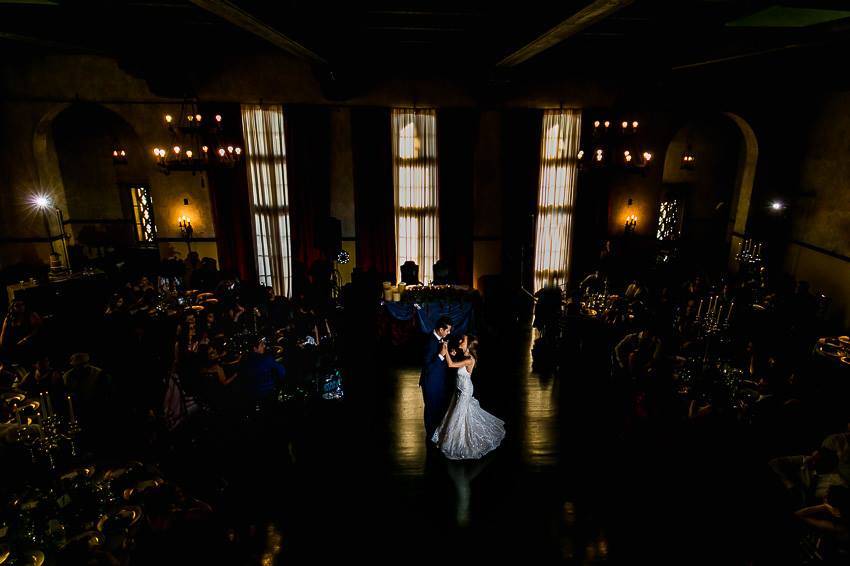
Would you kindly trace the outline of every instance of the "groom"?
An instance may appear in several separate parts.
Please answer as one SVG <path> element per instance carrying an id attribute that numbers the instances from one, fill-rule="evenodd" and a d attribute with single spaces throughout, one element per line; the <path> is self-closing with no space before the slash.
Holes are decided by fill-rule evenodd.
<path id="1" fill-rule="evenodd" d="M 420 380 L 425 406 L 424 412 L 425 428 L 428 441 L 429 441 L 447 411 L 450 388 L 447 383 L 447 367 L 445 361 L 445 345 L 452 328 L 451 319 L 443 315 L 437 322 L 434 331 L 428 336 Z"/>

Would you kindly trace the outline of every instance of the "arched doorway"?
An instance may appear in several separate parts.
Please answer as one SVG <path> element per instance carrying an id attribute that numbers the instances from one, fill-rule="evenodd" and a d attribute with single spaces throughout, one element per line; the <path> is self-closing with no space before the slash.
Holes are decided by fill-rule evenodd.
<path id="1" fill-rule="evenodd" d="M 148 165 L 142 143 L 133 128 L 118 114 L 100 105 L 92 103 L 75 103 L 58 108 L 43 119 L 36 132 L 34 148 L 39 167 L 39 175 L 42 186 L 50 187 L 52 197 L 65 214 L 66 230 L 76 247 L 89 257 L 120 249 L 136 246 L 140 241 L 137 230 L 133 191 L 139 187 L 148 187 Z M 127 151 L 127 163 L 115 164 L 112 151 L 117 148 Z"/>
<path id="2" fill-rule="evenodd" d="M 685 220 L 683 224 L 682 241 L 704 263 L 719 268 L 726 266 L 741 237 L 746 231 L 749 208 L 758 157 L 758 144 L 753 130 L 742 117 L 730 113 L 712 113 L 689 118 L 673 137 L 666 150 L 663 175 L 663 199 L 676 198 L 683 206 Z M 689 164 L 683 162 L 683 156 L 689 152 L 695 160 Z"/>

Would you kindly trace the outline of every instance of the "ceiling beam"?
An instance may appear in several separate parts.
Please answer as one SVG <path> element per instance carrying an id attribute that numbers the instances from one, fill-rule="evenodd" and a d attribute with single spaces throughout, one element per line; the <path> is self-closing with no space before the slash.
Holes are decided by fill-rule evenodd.
<path id="1" fill-rule="evenodd" d="M 496 64 L 497 68 L 507 68 L 516 66 L 573 36 L 585 29 L 615 13 L 633 3 L 635 0 L 593 0 L 592 2 L 523 47 L 507 56 Z"/>
<path id="2" fill-rule="evenodd" d="M 64 51 L 97 54 L 100 52 L 92 48 L 76 44 L 46 39 L 34 36 L 13 33 L 11 32 L 0 31 L 0 41 L 7 41 L 21 43 L 55 51 Z"/>
<path id="3" fill-rule="evenodd" d="M 326 60 L 314 52 L 303 46 L 227 0 L 189 0 L 195 5 L 229 22 L 239 28 L 265 40 L 274 45 L 292 54 L 315 63 L 327 64 Z"/>

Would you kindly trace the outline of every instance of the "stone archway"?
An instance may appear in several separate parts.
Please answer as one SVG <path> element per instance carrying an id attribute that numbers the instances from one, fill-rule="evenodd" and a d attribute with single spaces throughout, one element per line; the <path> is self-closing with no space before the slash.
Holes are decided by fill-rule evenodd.
<path id="1" fill-rule="evenodd" d="M 732 258 L 738 242 L 746 231 L 758 157 L 758 144 L 754 131 L 746 121 L 737 114 L 725 112 L 688 117 L 672 138 L 666 150 L 663 183 L 675 190 L 677 184 L 689 189 L 678 193 L 697 192 L 690 196 L 700 210 L 697 222 L 711 223 L 714 228 L 697 236 L 703 238 L 710 237 L 712 241 L 725 241 L 729 246 L 729 256 L 717 257 L 718 261 L 722 262 Z M 697 161 L 694 171 L 681 169 L 681 156 L 685 148 L 693 143 Z M 718 120 L 718 115 L 728 118 Z M 714 215 L 712 209 L 715 205 L 717 208 Z"/>
<path id="2" fill-rule="evenodd" d="M 64 214 L 72 243 L 93 245 L 94 241 L 115 242 L 118 248 L 135 244 L 133 211 L 129 191 L 121 188 L 131 184 L 148 182 L 148 165 L 142 158 L 144 150 L 140 139 L 131 125 L 121 116 L 113 110 L 98 104 L 85 102 L 59 104 L 44 115 L 35 128 L 33 148 L 39 185 L 49 195 Z M 112 161 L 112 151 L 117 144 L 124 148 L 136 159 L 130 159 L 127 165 L 115 165 Z"/>

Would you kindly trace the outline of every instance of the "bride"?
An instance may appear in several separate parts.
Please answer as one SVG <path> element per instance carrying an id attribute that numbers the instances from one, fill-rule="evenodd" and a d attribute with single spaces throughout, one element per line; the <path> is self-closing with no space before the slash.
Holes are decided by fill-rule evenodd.
<path id="1" fill-rule="evenodd" d="M 446 414 L 431 439 L 440 449 L 447 458 L 454 460 L 477 459 L 482 457 L 499 446 L 505 435 L 504 422 L 480 408 L 479 402 L 473 397 L 473 385 L 470 377 L 476 365 L 478 340 L 465 335 L 461 340 L 457 354 L 462 354 L 462 359 L 455 360 L 444 344 L 442 354 L 450 368 L 457 368 L 457 390 Z"/>

